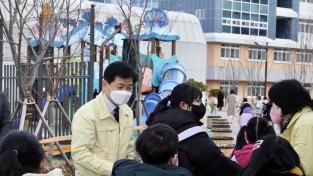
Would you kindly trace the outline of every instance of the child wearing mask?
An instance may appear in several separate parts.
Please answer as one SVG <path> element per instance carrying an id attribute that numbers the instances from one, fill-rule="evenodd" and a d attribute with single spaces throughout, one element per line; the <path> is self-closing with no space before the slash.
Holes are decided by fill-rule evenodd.
<path id="1" fill-rule="evenodd" d="M 241 171 L 242 167 L 235 163 L 225 156 L 210 138 L 200 125 L 204 124 L 200 120 L 205 114 L 206 110 L 201 101 L 202 94 L 200 90 L 193 86 L 184 83 L 176 86 L 169 97 L 163 99 L 156 107 L 147 120 L 147 125 L 150 126 L 157 123 L 164 123 L 170 126 L 175 130 L 179 137 L 178 161 L 178 165 L 183 167 L 190 171 L 194 176 L 211 175 L 221 175 L 225 176 L 229 175 L 233 175 Z"/>

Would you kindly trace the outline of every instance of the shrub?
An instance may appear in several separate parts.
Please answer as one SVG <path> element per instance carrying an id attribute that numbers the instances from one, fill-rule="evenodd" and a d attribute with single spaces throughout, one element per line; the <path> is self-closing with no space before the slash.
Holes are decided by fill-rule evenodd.
<path id="1" fill-rule="evenodd" d="M 209 95 L 212 96 L 217 96 L 220 91 L 222 91 L 220 92 L 224 95 L 227 95 L 223 89 L 212 89 L 209 91 Z"/>
<path id="2" fill-rule="evenodd" d="M 207 91 L 208 86 L 204 84 L 201 82 L 195 81 L 195 80 L 191 78 L 192 79 L 188 79 L 187 82 L 189 84 L 197 88 L 201 91 Z"/>

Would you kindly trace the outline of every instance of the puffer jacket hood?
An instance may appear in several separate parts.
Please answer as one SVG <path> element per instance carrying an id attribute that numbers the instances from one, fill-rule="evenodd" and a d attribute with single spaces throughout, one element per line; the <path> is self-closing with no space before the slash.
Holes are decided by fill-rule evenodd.
<path id="1" fill-rule="evenodd" d="M 247 113 L 254 114 L 253 110 L 249 107 L 246 107 L 243 111 L 243 113 Z"/>

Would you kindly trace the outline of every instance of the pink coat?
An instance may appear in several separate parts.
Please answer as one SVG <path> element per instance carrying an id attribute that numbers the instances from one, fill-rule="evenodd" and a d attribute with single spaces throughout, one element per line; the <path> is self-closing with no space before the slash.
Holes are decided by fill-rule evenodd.
<path id="1" fill-rule="evenodd" d="M 245 145 L 241 150 L 235 150 L 233 154 L 234 157 L 235 155 L 236 162 L 237 160 L 238 164 L 240 164 L 243 168 L 247 166 L 250 160 L 253 150 L 254 144 L 247 144 L 249 145 Z"/>

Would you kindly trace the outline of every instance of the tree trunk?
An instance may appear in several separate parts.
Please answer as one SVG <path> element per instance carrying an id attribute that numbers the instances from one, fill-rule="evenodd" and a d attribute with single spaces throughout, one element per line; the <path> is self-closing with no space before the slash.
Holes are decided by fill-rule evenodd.
<path id="1" fill-rule="evenodd" d="M 49 119 L 48 123 L 51 129 L 53 134 L 55 134 L 55 109 L 54 104 L 52 101 L 49 105 Z M 54 147 L 54 143 L 50 143 L 49 146 L 47 159 L 49 162 L 50 163 L 51 163 L 53 155 Z"/>

